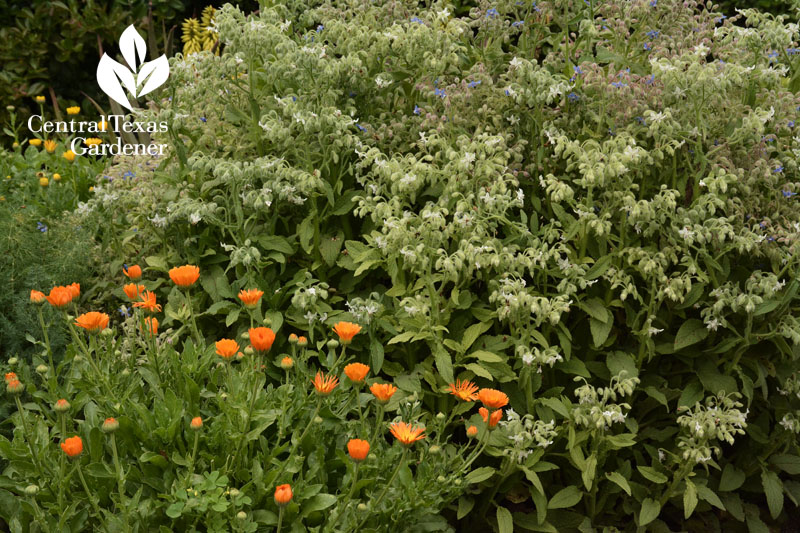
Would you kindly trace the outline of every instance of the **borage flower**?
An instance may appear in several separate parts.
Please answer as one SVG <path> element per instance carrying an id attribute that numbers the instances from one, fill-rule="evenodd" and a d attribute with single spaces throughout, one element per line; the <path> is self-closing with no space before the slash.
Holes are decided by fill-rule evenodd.
<path id="1" fill-rule="evenodd" d="M 338 377 L 329 375 L 327 376 L 319 370 L 312 381 L 316 390 L 319 395 L 325 396 L 329 395 L 338 384 Z"/>

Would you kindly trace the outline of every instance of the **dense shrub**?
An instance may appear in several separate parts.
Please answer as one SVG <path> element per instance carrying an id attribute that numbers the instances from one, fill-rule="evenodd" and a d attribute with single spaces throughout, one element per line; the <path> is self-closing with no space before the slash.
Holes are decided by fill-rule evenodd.
<path id="1" fill-rule="evenodd" d="M 146 441 L 124 453 L 132 471 L 145 472 L 160 446 L 186 447 L 178 428 L 198 407 L 227 425 L 207 342 L 237 336 L 262 317 L 278 332 L 277 350 L 285 350 L 289 331 L 307 332 L 317 365 L 336 371 L 333 355 L 323 355 L 333 323 L 350 319 L 365 327 L 357 357 L 420 403 L 415 417 L 428 421 L 440 410 L 452 424 L 437 460 L 457 464 L 464 451 L 460 403 L 441 393 L 458 378 L 505 390 L 511 407 L 468 480 L 457 470 L 437 482 L 424 477 L 427 454 L 405 488 L 438 483 L 423 510 L 395 515 L 408 530 L 450 527 L 432 516 L 469 520 L 469 527 L 581 532 L 597 528 L 710 531 L 765 531 L 785 521 L 800 499 L 798 347 L 798 186 L 798 28 L 753 10 L 729 18 L 688 1 L 514 2 L 480 3 L 459 17 L 443 2 L 424 9 L 413 2 L 296 4 L 266 8 L 251 17 L 228 5 L 215 14 L 224 48 L 219 57 L 203 52 L 173 61 L 169 99 L 155 102 L 141 117 L 168 121 L 173 152 L 150 177 L 107 181 L 78 212 L 107 222 L 103 246 L 119 251 L 106 272 L 118 272 L 122 262 L 142 262 L 163 305 L 162 327 L 172 327 L 183 359 L 205 361 L 197 395 L 174 383 L 173 412 L 147 428 L 165 428 L 161 444 Z M 159 280 L 172 266 L 186 262 L 200 265 L 200 286 L 190 303 L 199 333 L 195 333 L 183 293 Z M 224 483 L 247 488 L 253 510 L 272 504 L 270 488 L 252 467 L 230 472 Z M 186 486 L 169 484 L 179 470 L 174 465 L 140 487 L 148 506 L 163 506 Z M 156 380 L 143 362 L 130 382 L 135 419 L 148 416 L 147 389 Z M 81 433 L 91 438 L 102 416 L 130 413 L 97 390 Z M 312 455 L 291 481 L 342 491 Z M 269 465 L 281 440 L 268 432 L 254 436 L 248 464 Z M 264 315 L 249 317 L 235 300 L 236 291 L 255 286 L 264 290 Z M 226 450 L 212 447 L 205 477 L 213 476 Z M 5 472 L 21 489 L 34 475 Z M 282 383 L 274 367 L 265 379 L 272 388 Z M 56 462 L 56 451 L 41 442 L 41 454 Z M 340 430 L 349 423 L 334 415 L 328 421 Z M 301 515 L 292 527 L 317 527 Z M 19 458 L 25 454 L 19 432 L 14 445 Z M 344 442 L 337 432 L 327 457 Z M 395 501 L 406 502 L 403 490 L 391 490 Z M 261 388 L 237 402 L 257 401 Z"/>

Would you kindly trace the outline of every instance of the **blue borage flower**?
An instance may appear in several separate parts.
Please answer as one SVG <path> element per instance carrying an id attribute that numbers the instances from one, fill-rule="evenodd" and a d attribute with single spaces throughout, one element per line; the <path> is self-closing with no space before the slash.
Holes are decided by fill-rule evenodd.
<path id="1" fill-rule="evenodd" d="M 626 87 L 628 85 L 627 83 L 619 82 L 612 82 L 611 85 L 618 88 Z"/>
<path id="2" fill-rule="evenodd" d="M 446 93 L 444 89 L 435 88 L 434 93 L 437 97 L 438 96 L 443 99 L 446 97 Z"/>
<path id="3" fill-rule="evenodd" d="M 499 14 L 496 8 L 491 8 L 487 10 L 486 14 L 486 18 L 493 18 L 497 16 Z"/>
<path id="4" fill-rule="evenodd" d="M 47 232 L 48 231 L 48 227 L 44 224 L 41 222 L 37 222 L 37 230 L 38 230 L 43 233 Z"/>
<path id="5" fill-rule="evenodd" d="M 511 24 L 512 27 L 519 27 L 523 25 L 524 25 L 525 22 L 523 21 L 516 21 Z"/>
<path id="6" fill-rule="evenodd" d="M 653 84 L 655 80 L 655 77 L 652 73 L 650 76 L 645 82 L 647 85 L 651 85 Z"/>
<path id="7" fill-rule="evenodd" d="M 206 117 L 200 117 L 200 120 L 204 123 L 208 122 L 207 121 Z"/>
<path id="8" fill-rule="evenodd" d="M 797 193 L 792 191 L 788 191 L 784 190 L 782 193 L 783 197 L 788 198 L 790 198 L 796 195 L 797 195 Z"/>
<path id="9" fill-rule="evenodd" d="M 577 102 L 580 98 L 580 96 L 574 92 L 570 92 L 567 96 L 568 99 L 573 102 Z"/>
<path id="10" fill-rule="evenodd" d="M 319 33 L 323 31 L 324 29 L 324 25 L 320 24 L 316 29 L 316 32 Z"/>
<path id="11" fill-rule="evenodd" d="M 657 39 L 660 34 L 660 32 L 656 30 L 651 30 L 647 32 L 646 31 L 646 36 L 647 36 L 652 40 Z"/>
<path id="12" fill-rule="evenodd" d="M 645 119 L 641 116 L 638 116 L 634 119 L 642 125 L 646 125 L 646 123 Z"/>
<path id="13" fill-rule="evenodd" d="M 357 123 L 356 122 L 356 127 L 361 131 L 365 133 L 367 132 L 367 129 L 361 125 Z"/>
<path id="14" fill-rule="evenodd" d="M 795 121 L 791 120 L 787 124 L 789 128 L 793 128 L 795 125 Z"/>
<path id="15" fill-rule="evenodd" d="M 421 109 L 416 105 L 415 104 L 413 112 L 415 115 L 419 115 L 421 111 Z"/>
<path id="16" fill-rule="evenodd" d="M 417 17 L 412 17 L 410 20 L 410 22 L 419 24 L 424 25 L 424 21 Z"/>
<path id="17" fill-rule="evenodd" d="M 123 179 L 131 179 L 135 177 L 135 175 L 132 171 L 128 170 L 130 171 L 126 171 L 122 176 Z"/>
<path id="18" fill-rule="evenodd" d="M 537 4 L 534 0 L 534 2 L 532 2 L 532 6 L 531 6 L 535 12 L 541 12 L 540 8 L 536 6 L 538 5 Z"/>
<path id="19" fill-rule="evenodd" d="M 481 82 L 480 80 L 476 80 L 468 83 L 467 86 L 470 88 L 474 88 L 481 84 Z"/>
<path id="20" fill-rule="evenodd" d="M 714 21 L 718 24 L 722 23 L 724 20 L 728 18 L 726 15 L 722 15 Z"/>
<path id="21" fill-rule="evenodd" d="M 779 55 L 777 51 L 772 51 L 767 54 L 767 56 L 771 62 L 775 61 L 778 57 L 778 55 Z"/>
<path id="22" fill-rule="evenodd" d="M 656 7 L 657 5 L 657 0 L 651 0 L 650 4 L 650 7 Z"/>
<path id="23" fill-rule="evenodd" d="M 783 172 L 784 168 L 783 166 L 778 166 L 775 170 L 774 168 L 774 173 L 779 173 Z"/>
<path id="24" fill-rule="evenodd" d="M 129 309 L 124 305 L 122 305 L 118 310 L 118 311 L 122 316 L 127 318 L 131 316 L 129 312 Z"/>
<path id="25" fill-rule="evenodd" d="M 652 45 L 649 43 L 644 43 L 643 48 L 646 51 L 648 51 L 652 49 Z"/>

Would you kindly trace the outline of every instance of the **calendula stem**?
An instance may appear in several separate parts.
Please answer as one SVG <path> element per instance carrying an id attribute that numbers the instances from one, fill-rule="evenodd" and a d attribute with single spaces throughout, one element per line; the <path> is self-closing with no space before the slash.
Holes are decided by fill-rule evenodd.
<path id="1" fill-rule="evenodd" d="M 43 336 L 47 352 L 49 364 L 55 376 L 55 368 L 52 357 L 52 351 L 49 340 L 48 331 L 45 325 L 42 311 L 42 307 L 40 304 L 38 307 L 38 316 L 41 328 L 43 332 Z"/>
<path id="2" fill-rule="evenodd" d="M 195 434 L 193 448 L 191 456 L 190 464 L 189 477 L 193 475 L 199 439 L 199 431 L 195 431 Z"/>
<path id="3" fill-rule="evenodd" d="M 19 395 L 15 395 L 15 400 L 22 423 L 23 432 L 23 436 L 28 446 L 33 463 L 39 475 L 42 479 L 46 479 L 46 478 L 36 455 L 32 444 L 29 435 L 25 413 L 20 400 Z"/>
<path id="4" fill-rule="evenodd" d="M 488 444 L 490 439 L 490 430 L 487 423 L 487 427 L 485 433 L 483 442 L 478 445 L 473 452 L 468 460 L 467 459 L 458 472 L 459 475 L 470 466 L 475 459 L 480 456 Z"/>
<path id="5" fill-rule="evenodd" d="M 114 433 L 111 433 L 110 438 L 115 469 L 117 479 L 120 502 L 123 508 L 123 512 L 125 519 L 126 530 L 130 530 L 130 523 L 127 505 L 125 501 L 124 480 L 124 475 L 119 460 Z"/>
<path id="6" fill-rule="evenodd" d="M 192 305 L 191 293 L 187 290 L 185 296 L 187 302 L 187 306 L 189 311 L 192 329 L 195 339 L 199 346 L 203 346 L 205 340 L 201 337 L 198 329 L 196 323 Z"/>
<path id="7" fill-rule="evenodd" d="M 277 528 L 277 533 L 280 533 L 281 530 L 284 511 L 284 506 L 282 505 L 280 506 L 279 507 L 279 514 Z"/>
<path id="8" fill-rule="evenodd" d="M 99 520 L 102 522 L 102 515 L 98 505 L 85 480 L 79 460 L 77 458 L 77 469 L 81 482 L 89 500 Z M 102 529 L 106 529 L 105 527 Z"/>
<path id="9" fill-rule="evenodd" d="M 401 458 L 396 467 L 392 475 L 382 491 L 374 503 L 371 503 L 370 508 L 376 510 L 391 486 L 399 473 L 400 469 L 404 466 L 408 448 L 404 445 Z M 369 516 L 366 516 L 355 529 L 355 531 L 361 531 Z"/>
<path id="10" fill-rule="evenodd" d="M 383 404 L 379 403 L 377 405 L 376 426 L 374 431 L 372 437 L 369 442 L 373 445 L 376 441 L 377 437 L 381 429 L 383 420 L 384 408 Z"/>
<path id="11" fill-rule="evenodd" d="M 258 391 L 259 377 L 258 373 L 254 373 L 254 381 L 250 399 L 249 405 L 244 424 L 241 437 L 240 437 L 230 465 L 235 468 L 239 453 L 244 443 L 245 437 L 249 429 L 249 425 Z"/>
<path id="12" fill-rule="evenodd" d="M 60 477 L 59 481 L 58 498 L 58 502 L 59 510 L 63 512 L 63 500 L 64 482 L 65 454 L 59 454 L 59 473 Z M 64 413 L 60 413 L 61 431 L 61 438 L 63 441 L 66 437 L 66 421 Z"/>
<path id="13" fill-rule="evenodd" d="M 289 455 L 282 465 L 278 473 L 275 477 L 276 482 L 277 481 L 293 457 L 296 450 L 303 440 L 314 423 L 314 420 L 317 416 L 321 407 L 322 397 L 319 396 L 315 410 L 312 414 L 310 419 L 306 427 L 300 437 L 292 447 Z"/>

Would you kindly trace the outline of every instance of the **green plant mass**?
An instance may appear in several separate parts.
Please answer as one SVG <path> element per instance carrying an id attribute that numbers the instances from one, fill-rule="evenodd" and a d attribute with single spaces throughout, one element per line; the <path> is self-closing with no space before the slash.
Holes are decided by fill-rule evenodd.
<path id="1" fill-rule="evenodd" d="M 169 58 L 169 79 L 123 120 L 78 107 L 66 112 L 98 126 L 92 134 L 28 132 L 26 110 L 11 110 L 8 134 L 16 144 L 0 156 L 0 313 L 5 393 L 0 408 L 0 523 L 12 531 L 538 532 L 770 532 L 800 521 L 800 184 L 797 159 L 800 154 L 800 29 L 790 18 L 753 9 L 734 11 L 688 0 L 624 0 L 449 2 L 312 0 L 262 4 L 251 13 L 228 3 L 184 23 L 183 52 Z M 110 155 L 70 148 L 134 143 L 164 146 L 146 155 Z M 33 101 L 44 122 L 58 118 L 50 101 Z M 119 130 L 126 121 L 154 128 Z"/>

